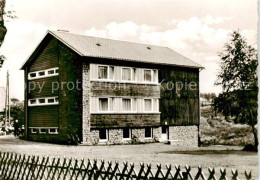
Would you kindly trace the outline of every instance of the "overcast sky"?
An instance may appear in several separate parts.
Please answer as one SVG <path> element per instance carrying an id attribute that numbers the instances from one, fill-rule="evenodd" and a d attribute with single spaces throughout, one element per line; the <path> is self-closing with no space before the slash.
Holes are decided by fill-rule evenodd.
<path id="1" fill-rule="evenodd" d="M 234 30 L 240 29 L 242 34 L 247 38 L 249 44 L 257 45 L 257 0 L 174 0 L 168 1 L 160 0 L 156 1 L 148 0 L 120 0 L 116 1 L 108 0 L 55 0 L 7 0 L 7 10 L 15 10 L 18 17 L 16 20 L 9 20 L 6 24 L 8 31 L 3 45 L 0 50 L 0 54 L 4 55 L 8 58 L 0 72 L 0 86 L 5 86 L 5 76 L 7 68 L 10 72 L 10 96 L 23 100 L 24 96 L 23 71 L 18 70 L 43 37 L 48 29 L 53 30 L 63 29 L 75 33 L 121 40 L 144 43 L 162 46 L 166 46 L 178 52 L 204 66 L 205 70 L 201 71 L 200 76 L 200 92 L 220 92 L 222 88 L 214 86 L 216 75 L 219 69 L 219 59 L 216 53 L 223 49 L 224 43 L 228 41 L 230 32 Z"/>

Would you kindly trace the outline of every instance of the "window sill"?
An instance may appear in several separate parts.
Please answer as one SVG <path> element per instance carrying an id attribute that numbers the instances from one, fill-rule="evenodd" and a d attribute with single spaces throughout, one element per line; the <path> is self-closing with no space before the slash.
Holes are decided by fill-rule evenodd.
<path id="1" fill-rule="evenodd" d="M 157 115 L 158 113 L 158 115 L 162 113 L 160 112 L 96 112 L 94 113 L 90 113 L 90 115 L 103 115 L 101 114 L 108 115 L 115 115 L 113 114 L 117 115 L 124 114 L 129 114 L 133 115 L 134 114 L 138 115 L 147 114 L 153 114 Z"/>
<path id="2" fill-rule="evenodd" d="M 102 82 L 113 83 L 117 83 L 121 84 L 119 83 L 125 84 L 123 83 L 128 84 L 137 84 L 152 85 L 160 85 L 160 83 L 154 82 L 145 82 L 131 81 L 125 81 L 121 80 L 123 81 L 116 80 L 118 81 L 113 80 L 101 79 L 90 79 L 91 82 Z"/>
<path id="3" fill-rule="evenodd" d="M 148 140 L 150 140 L 154 138 L 152 137 L 146 137 L 143 139 Z"/>
<path id="4" fill-rule="evenodd" d="M 126 141 L 128 141 L 132 139 L 130 138 L 124 138 L 121 140 Z"/>
<path id="5" fill-rule="evenodd" d="M 99 140 L 99 143 L 105 143 L 109 141 L 106 139 L 104 140 Z"/>

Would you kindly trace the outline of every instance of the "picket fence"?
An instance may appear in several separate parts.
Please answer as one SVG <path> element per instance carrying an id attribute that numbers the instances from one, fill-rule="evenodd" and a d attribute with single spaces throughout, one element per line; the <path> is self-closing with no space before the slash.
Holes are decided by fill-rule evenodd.
<path id="1" fill-rule="evenodd" d="M 226 169 L 220 169 L 219 177 L 216 176 L 216 172 L 214 168 L 208 168 L 208 176 L 206 177 L 203 172 L 202 167 L 198 167 L 196 175 L 192 176 L 191 173 L 191 167 L 187 166 L 181 170 L 180 166 L 171 167 L 169 164 L 164 171 L 159 163 L 154 170 L 151 165 L 144 165 L 143 163 L 136 167 L 133 163 L 131 164 L 124 162 L 120 169 L 118 161 L 114 163 L 110 162 L 105 163 L 104 159 L 100 161 L 94 160 L 95 161 L 80 159 L 82 160 L 55 157 L 27 155 L 5 152 L 0 152 L 0 179 L 6 179 L 10 180 L 12 179 L 31 180 L 38 179 L 42 180 L 67 179 L 71 180 L 74 179 L 88 179 L 93 180 L 102 179 L 122 179 L 120 180 L 136 179 L 140 180 L 143 179 L 166 180 L 180 180 L 193 179 L 214 180 L 218 179 L 225 180 L 227 179 L 238 180 L 238 170 L 232 170 L 229 178 L 228 179 Z M 244 176 L 240 179 L 252 179 L 251 172 L 245 172 Z"/>

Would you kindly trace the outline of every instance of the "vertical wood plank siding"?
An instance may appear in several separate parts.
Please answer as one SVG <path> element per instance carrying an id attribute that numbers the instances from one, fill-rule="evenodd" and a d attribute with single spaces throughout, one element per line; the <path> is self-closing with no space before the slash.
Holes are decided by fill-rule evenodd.
<path id="1" fill-rule="evenodd" d="M 29 114 L 29 127 L 58 127 L 58 107 L 57 105 L 54 105 L 50 106 L 40 106 L 30 107 L 28 108 L 30 113 Z"/>
<path id="2" fill-rule="evenodd" d="M 27 99 L 41 97 L 47 97 L 58 96 L 58 91 L 52 92 L 51 86 L 53 81 L 60 81 L 58 76 L 44 78 L 33 80 L 28 81 L 27 77 L 28 77 L 27 73 L 35 71 L 42 70 L 50 68 L 58 67 L 58 61 L 59 63 L 58 56 L 59 52 L 58 51 L 58 40 L 54 38 L 47 38 L 35 57 L 35 59 L 27 66 L 28 70 L 26 73 L 27 90 L 26 91 L 27 97 L 24 98 Z M 27 119 L 28 127 L 58 127 L 59 125 L 58 112 L 59 114 L 59 105 L 51 105 L 49 106 L 43 106 L 27 107 L 28 115 Z M 29 129 L 27 131 L 29 137 L 27 138 L 37 140 L 44 141 L 46 134 L 30 134 Z M 35 89 L 29 92 L 29 83 L 35 83 Z M 60 135 L 56 135 L 53 137 L 53 141 L 58 141 Z M 40 93 L 39 85 L 44 86 Z M 26 101 L 25 103 L 26 107 L 28 105 Z"/>
<path id="3" fill-rule="evenodd" d="M 58 96 L 59 76 L 54 76 L 52 77 L 43 78 L 35 80 L 30 80 L 28 83 L 28 99 L 31 99 L 41 97 L 49 97 Z"/>
<path id="4" fill-rule="evenodd" d="M 164 125 L 166 121 L 168 125 L 199 125 L 199 108 L 198 106 L 199 98 L 198 94 L 199 90 L 199 69 L 176 68 L 172 68 L 168 67 L 160 70 L 159 73 L 159 81 L 162 82 L 161 95 L 160 105 L 161 117 L 161 124 Z M 176 83 L 179 83 L 180 81 L 183 85 L 195 82 L 197 85 L 196 89 L 194 90 L 187 88 L 182 89 L 180 92 L 176 92 Z M 172 83 L 174 84 L 174 88 L 172 88 Z"/>
<path id="5" fill-rule="evenodd" d="M 38 53 L 38 55 L 35 60 L 30 63 L 28 67 L 29 72 L 31 72 L 46 69 L 56 67 L 58 67 L 58 40 L 54 38 L 51 38 L 48 43 L 44 49 L 43 48 L 42 52 Z"/>

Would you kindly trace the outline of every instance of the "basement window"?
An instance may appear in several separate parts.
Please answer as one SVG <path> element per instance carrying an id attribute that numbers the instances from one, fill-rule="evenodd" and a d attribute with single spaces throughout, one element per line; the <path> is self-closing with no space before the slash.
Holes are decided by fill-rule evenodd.
<path id="1" fill-rule="evenodd" d="M 37 133 L 37 129 L 35 128 L 31 128 L 31 133 L 33 134 Z"/>
<path id="2" fill-rule="evenodd" d="M 152 137 L 152 128 L 150 127 L 146 127 L 145 130 L 145 138 L 147 139 L 151 139 Z"/>
<path id="3" fill-rule="evenodd" d="M 123 128 L 123 140 L 130 140 L 131 138 L 131 132 L 130 128 Z"/>
<path id="4" fill-rule="evenodd" d="M 58 132 L 57 128 L 50 128 L 48 132 L 50 134 L 58 134 Z"/>
<path id="5" fill-rule="evenodd" d="M 48 99 L 48 103 L 54 103 L 55 99 L 54 101 L 54 97 L 53 99 Z"/>
<path id="6" fill-rule="evenodd" d="M 46 134 L 47 130 L 46 128 L 40 128 L 39 132 L 42 134 Z"/>
<path id="7" fill-rule="evenodd" d="M 59 69 L 56 69 L 55 72 L 57 75 L 59 73 Z"/>
<path id="8" fill-rule="evenodd" d="M 108 130 L 106 129 L 100 129 L 99 132 L 99 140 L 104 142 L 105 141 L 109 140 L 108 139 Z"/>

